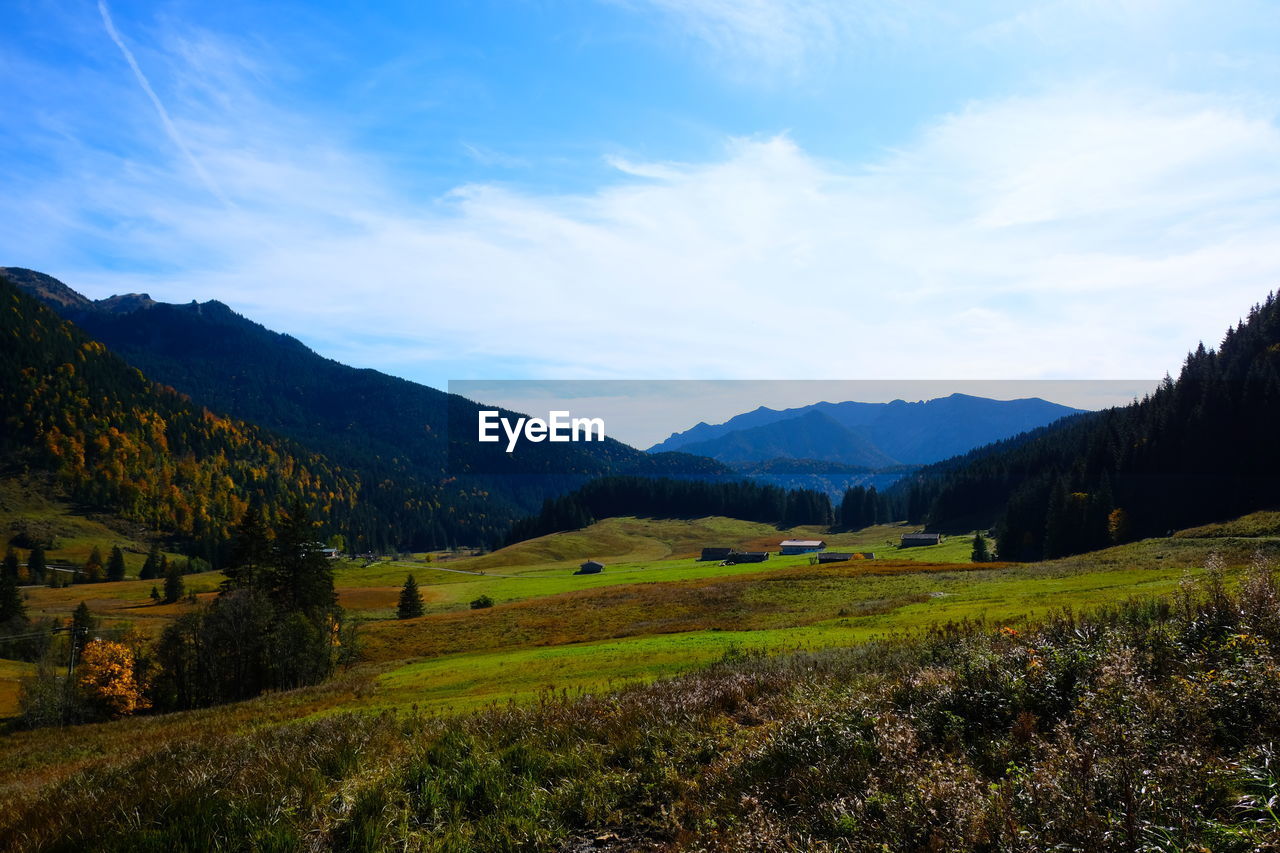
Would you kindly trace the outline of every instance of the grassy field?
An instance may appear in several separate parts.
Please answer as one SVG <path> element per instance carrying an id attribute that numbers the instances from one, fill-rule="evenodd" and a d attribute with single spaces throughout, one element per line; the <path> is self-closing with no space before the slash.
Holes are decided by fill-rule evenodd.
<path id="1" fill-rule="evenodd" d="M 544 697 L 596 693 L 681 673 L 747 653 L 779 653 L 855 646 L 876 637 L 905 635 L 948 622 L 1022 623 L 1065 608 L 1077 609 L 1174 591 L 1185 576 L 1199 574 L 1209 552 L 1220 553 L 1234 572 L 1258 549 L 1280 555 L 1280 539 L 1239 534 L 1266 528 L 1258 522 L 1124 545 L 1093 554 L 1038 564 L 970 563 L 971 536 L 951 537 L 938 546 L 900 550 L 893 546 L 907 527 L 890 524 L 836 535 L 813 527 L 787 530 L 724 518 L 685 520 L 607 519 L 581 531 L 547 536 L 484 555 L 336 565 L 338 598 L 359 626 L 360 662 L 326 685 L 271 695 L 229 707 L 66 729 L 51 740 L 48 732 L 15 732 L 0 738 L 1 792 L 34 776 L 52 779 L 120 756 L 145 754 L 206 725 L 245 734 L 292 719 L 326 717 L 346 711 L 400 709 L 439 714 Z M 82 599 L 108 626 L 130 625 L 152 636 L 176 615 L 198 604 L 155 605 L 148 597 L 152 582 L 128 581 L 56 589 L 26 588 L 30 614 L 65 619 Z M 874 551 L 877 559 L 816 566 L 809 556 L 775 557 L 764 563 L 727 566 L 695 559 L 705 545 L 776 551 L 778 541 L 791 537 L 824 538 L 832 549 Z M 401 583 L 411 571 L 420 584 L 428 612 L 418 619 L 398 621 L 393 614 Z M 16 711 L 17 681 L 29 667 L 0 661 L 0 715 Z M 214 596 L 220 574 L 187 575 L 187 586 L 202 603 Z M 607 564 L 597 576 L 572 574 L 586 557 Z M 497 605 L 473 611 L 468 603 L 484 594 Z"/>
<path id="2" fill-rule="evenodd" d="M 35 671 L 35 666 L 29 663 L 0 659 L 0 718 L 17 714 L 19 707 L 19 695 L 21 679 Z"/>
<path id="3" fill-rule="evenodd" d="M 108 515 L 90 513 L 55 496 L 57 490 L 50 479 L 33 475 L 26 477 L 0 477 L 0 528 L 8 538 L 22 532 L 54 546 L 46 549 L 46 559 L 50 564 L 83 566 L 94 547 L 98 547 L 105 562 L 112 546 L 119 546 L 124 556 L 127 576 L 137 576 L 156 538 L 139 526 Z M 171 551 L 165 551 L 170 560 L 184 560 L 181 555 Z M 20 559 L 25 562 L 29 552 L 23 548 L 18 548 Z"/>

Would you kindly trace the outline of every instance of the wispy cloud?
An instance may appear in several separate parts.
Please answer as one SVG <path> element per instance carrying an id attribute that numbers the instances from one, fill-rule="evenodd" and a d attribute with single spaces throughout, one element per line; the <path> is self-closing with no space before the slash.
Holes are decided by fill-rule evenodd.
<path id="1" fill-rule="evenodd" d="M 200 161 L 193 153 L 174 123 L 169 113 L 141 69 L 133 53 L 125 43 L 115 26 L 106 3 L 99 0 L 98 9 L 108 36 L 119 49 L 137 81 L 153 105 L 166 133 L 172 141 L 176 145 L 201 181 L 217 199 L 227 206 L 232 206 L 231 202 L 208 173 Z"/>
<path id="2" fill-rule="evenodd" d="M 432 381 L 484 376 L 838 378 L 875 377 L 1131 377 L 1163 374 L 1202 336 L 1215 337 L 1280 280 L 1280 142 L 1271 102 L 1097 82 L 1044 86 L 1032 94 L 984 98 L 931 121 L 892 151 L 845 164 L 818 157 L 786 134 L 727 139 L 720 155 L 693 162 L 614 159 L 615 172 L 589 191 L 553 194 L 499 183 L 466 184 L 431 199 L 413 195 L 381 161 L 335 138 L 322 121 L 292 111 L 262 91 L 251 63 L 225 44 L 174 57 L 171 73 L 219 83 L 222 96 L 170 97 L 168 105 L 187 138 L 239 205 L 228 211 L 185 184 L 186 155 L 143 161 L 72 133 L 60 144 L 58 177 L 22 189 L 37 204 L 0 208 L 0 233 L 42 233 L 51 271 L 97 295 L 140 289 L 174 301 L 217 298 L 338 358 Z M 22 264 L 24 247 L 9 241 L 6 262 Z M 121 259 L 109 270 L 99 259 L 108 249 Z M 144 113 L 123 119 L 140 126 L 154 120 Z"/>
<path id="3" fill-rule="evenodd" d="M 839 49 L 856 49 L 872 40 L 899 33 L 921 12 L 921 2 L 894 2 L 890 0 L 619 0 L 633 8 L 654 11 L 670 19 L 683 32 L 711 48 L 721 60 L 728 60 L 740 71 L 754 67 L 757 73 L 797 72 L 816 62 L 830 60 Z"/>

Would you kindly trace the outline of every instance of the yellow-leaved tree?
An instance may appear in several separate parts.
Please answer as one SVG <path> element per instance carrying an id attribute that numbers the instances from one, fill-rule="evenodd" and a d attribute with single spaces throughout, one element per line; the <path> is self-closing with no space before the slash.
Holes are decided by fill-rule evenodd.
<path id="1" fill-rule="evenodd" d="M 110 718 L 119 718 L 149 707 L 149 703 L 135 673 L 135 660 L 133 652 L 127 645 L 95 638 L 86 645 L 81 655 L 76 681 L 80 692 L 85 701 Z"/>

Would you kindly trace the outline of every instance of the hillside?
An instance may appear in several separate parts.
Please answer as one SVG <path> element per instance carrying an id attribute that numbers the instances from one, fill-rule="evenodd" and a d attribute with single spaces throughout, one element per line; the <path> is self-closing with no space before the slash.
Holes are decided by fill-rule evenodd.
<path id="1" fill-rule="evenodd" d="M 1269 832 L 1244 797 L 1273 795 L 1260 745 L 1280 732 L 1274 716 L 1274 587 L 1247 564 L 1254 549 L 1280 554 L 1280 541 L 1183 537 L 1125 545 L 1085 557 L 1033 565 L 934 562 L 943 550 L 911 549 L 885 559 L 815 567 L 803 555 L 730 568 L 692 559 L 702 544 L 766 547 L 787 536 L 821 536 L 842 547 L 880 550 L 903 529 L 891 526 L 837 534 L 713 518 L 684 521 L 614 519 L 478 557 L 341 566 L 339 590 L 364 616 L 362 662 L 326 684 L 214 708 L 56 730 L 13 732 L 0 739 L 0 833 L 18 828 L 22 849 L 39 849 L 48 839 L 87 839 L 106 849 L 135 849 L 146 840 L 174 850 L 207 847 L 221 834 L 287 850 L 393 847 L 564 850 L 581 838 L 595 849 L 741 849 L 762 838 L 804 849 L 836 849 L 852 838 L 880 845 L 909 831 L 964 846 L 1014 828 L 1090 849 L 1128 849 L 1093 841 L 1124 828 L 1184 821 L 1171 837 L 1210 841 L 1230 829 L 1241 853 Z M 109 620 L 165 619 L 190 610 L 110 598 L 134 595 L 130 583 L 94 585 L 94 608 Z M 427 598 L 426 616 L 393 619 L 395 582 L 415 572 Z M 41 612 L 70 606 L 83 589 L 41 590 L 30 605 Z M 72 821 L 58 804 L 77 792 L 120 807 L 93 810 Z M 1148 783 L 1130 804 L 1111 790 L 1140 766 Z M 570 568 L 585 552 L 609 564 L 601 575 L 573 576 Z M 0 699 L 20 670 L 0 664 Z M 929 796 L 935 810 L 922 820 L 910 797 Z M 1172 607 L 1144 600 L 1114 607 L 1132 596 L 1171 596 Z M 138 818 L 120 818 L 140 796 L 150 805 Z M 1207 573 L 1197 568 L 1216 550 L 1226 564 Z M 879 792 L 884 802 L 849 799 L 849 790 Z M 476 611 L 466 603 L 482 593 L 497 603 Z M 1245 579 L 1239 599 L 1225 592 L 1240 571 Z M 836 805 L 860 821 L 831 820 Z M 1067 785 L 1088 765 L 1087 785 Z M 1043 803 L 1031 794 L 1059 792 Z"/>
<path id="2" fill-rule="evenodd" d="M 267 429 L 325 457 L 366 484 L 345 532 L 354 547 L 381 551 L 489 543 L 499 539 L 513 520 L 538 509 L 547 496 L 561 493 L 596 475 L 621 473 L 721 476 L 728 472 L 721 464 L 681 454 L 648 455 L 608 438 L 604 443 L 525 444 L 514 454 L 461 439 L 449 440 L 451 423 L 461 435 L 473 435 L 477 403 L 373 370 L 355 369 L 319 355 L 294 338 L 268 330 L 215 301 L 177 305 L 155 302 L 144 295 L 117 296 L 92 302 L 54 278 L 30 270 L 9 268 L 0 271 L 24 290 L 41 299 L 151 379 L 176 389 L 203 407 Z"/>
<path id="3" fill-rule="evenodd" d="M 1056 421 L 1079 410 L 1035 398 L 1003 401 L 956 393 L 946 397 L 920 402 L 893 401 L 888 403 L 824 402 L 782 411 L 761 407 L 717 425 L 701 423 L 650 448 L 650 452 L 678 450 L 733 462 L 763 462 L 777 457 L 820 460 L 876 468 L 899 464 L 922 464 L 942 460 Z"/>
<path id="4" fill-rule="evenodd" d="M 216 415 L 170 388 L 159 386 L 46 308 L 0 279 L 0 413 L 5 425 L 0 448 L 8 464 L 49 471 L 68 496 L 87 506 L 106 509 L 127 520 L 197 542 L 207 552 L 217 552 L 251 500 L 258 499 L 269 513 L 299 498 L 313 505 L 334 531 L 358 528 L 362 511 L 358 500 L 363 486 L 359 478 L 321 456 L 250 424 Z"/>
<path id="5" fill-rule="evenodd" d="M 1013 440 L 974 451 L 966 456 L 925 468 L 893 488 L 899 496 L 907 496 L 912 518 L 943 530 L 994 526 L 1004 558 L 1026 560 L 1089 551 L 1112 543 L 1147 537 L 1280 506 L 1280 445 L 1274 438 L 1280 419 L 1280 303 L 1273 294 L 1226 334 L 1217 351 L 1200 346 L 1189 355 L 1176 381 L 1169 378 L 1155 393 L 1133 404 L 1067 420 Z"/>
<path id="6" fill-rule="evenodd" d="M 815 460 L 873 469 L 891 467 L 899 462 L 886 454 L 861 432 L 848 428 L 822 411 L 809 411 L 793 418 L 733 431 L 714 439 L 689 443 L 681 446 L 681 451 L 709 457 L 727 463 L 745 463 L 779 459 Z"/>

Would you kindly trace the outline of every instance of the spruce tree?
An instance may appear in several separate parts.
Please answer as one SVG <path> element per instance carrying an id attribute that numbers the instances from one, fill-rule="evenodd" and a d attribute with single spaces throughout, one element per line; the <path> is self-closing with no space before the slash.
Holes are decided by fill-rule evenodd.
<path id="1" fill-rule="evenodd" d="M 122 581 L 125 577 L 126 568 L 123 553 L 119 546 L 113 546 L 106 568 L 106 577 L 108 581 Z"/>
<path id="2" fill-rule="evenodd" d="M 139 575 L 140 580 L 155 579 L 161 577 L 161 553 L 158 544 L 152 546 L 144 563 Z"/>
<path id="3" fill-rule="evenodd" d="M 975 536 L 971 558 L 972 562 L 981 563 L 990 561 L 990 555 L 985 537 L 979 531 Z"/>
<path id="4" fill-rule="evenodd" d="M 28 573 L 32 584 L 40 584 L 44 582 L 47 569 L 45 553 L 44 549 L 41 545 L 37 544 L 32 548 L 28 558 Z"/>
<path id="5" fill-rule="evenodd" d="M 6 574 L 0 577 L 0 627 L 12 622 L 26 622 L 26 611 L 22 596 L 17 584 L 16 576 Z"/>
<path id="6" fill-rule="evenodd" d="M 97 629 L 98 621 L 92 614 L 84 601 L 81 601 L 73 613 L 71 626 L 82 640 Z"/>
<path id="7" fill-rule="evenodd" d="M 84 564 L 83 579 L 86 582 L 96 582 L 103 579 L 104 565 L 102 554 L 99 546 L 95 545 L 92 549 L 91 554 Z"/>
<path id="8" fill-rule="evenodd" d="M 397 614 L 399 619 L 409 619 L 422 616 L 424 612 L 424 603 L 414 576 L 409 574 L 401 590 Z"/>
<path id="9" fill-rule="evenodd" d="M 7 577 L 12 578 L 16 581 L 18 577 L 20 562 L 17 552 L 12 546 L 8 546 L 5 556 L 0 566 L 0 577 Z"/>
<path id="10" fill-rule="evenodd" d="M 184 594 L 184 582 L 176 561 L 171 565 L 167 565 L 164 580 L 164 603 L 176 603 Z"/>
<path id="11" fill-rule="evenodd" d="M 230 553 L 227 563 L 223 570 L 226 578 L 221 585 L 222 592 L 252 587 L 257 583 L 264 568 L 271 561 L 271 544 L 262 510 L 256 504 L 249 507 L 232 533 Z"/>
<path id="12" fill-rule="evenodd" d="M 281 612 L 301 611 L 317 622 L 337 607 L 330 561 L 324 556 L 315 540 L 316 532 L 305 507 L 299 499 L 281 515 L 271 556 L 271 564 L 259 585 Z"/>

